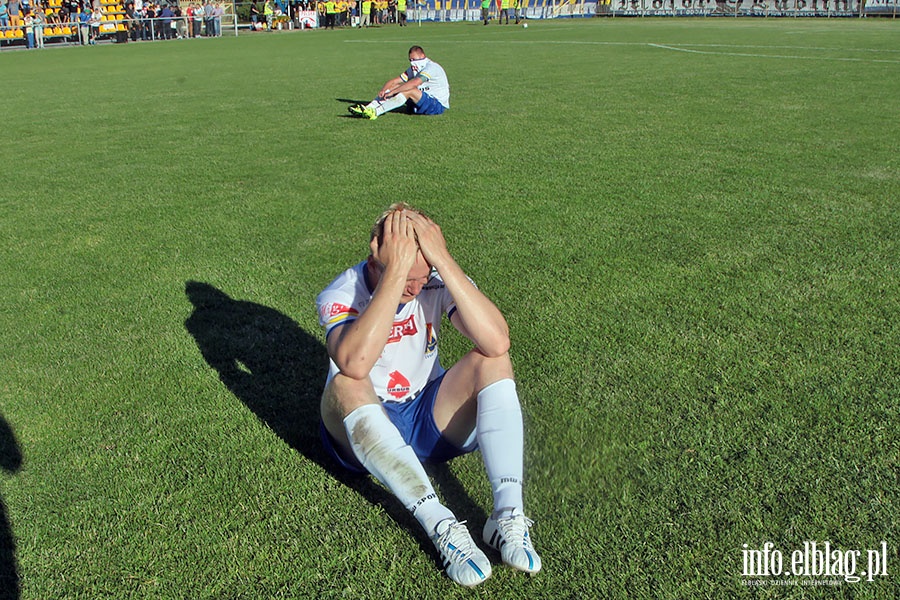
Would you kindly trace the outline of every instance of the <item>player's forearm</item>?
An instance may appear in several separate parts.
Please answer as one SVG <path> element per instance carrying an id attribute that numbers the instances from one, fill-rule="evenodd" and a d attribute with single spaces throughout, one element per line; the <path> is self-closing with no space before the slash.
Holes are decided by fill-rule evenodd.
<path id="1" fill-rule="evenodd" d="M 382 92 L 385 92 L 389 90 L 394 90 L 399 87 L 403 84 L 403 79 L 400 77 L 398 77 L 393 79 L 386 82 L 382 88 Z"/>
<path id="2" fill-rule="evenodd" d="M 510 343 L 508 326 L 501 312 L 466 276 L 453 260 L 437 270 L 456 304 L 456 318 L 460 331 L 474 343 L 482 353 L 488 356 L 500 356 L 509 350 Z"/>
<path id="3" fill-rule="evenodd" d="M 367 377 L 383 351 L 389 336 L 397 306 L 400 301 L 405 283 L 405 277 L 386 272 L 376 288 L 371 302 L 357 319 L 346 325 L 336 332 L 339 336 L 333 344 L 329 344 L 329 353 L 343 375 L 356 379 L 363 379 Z"/>

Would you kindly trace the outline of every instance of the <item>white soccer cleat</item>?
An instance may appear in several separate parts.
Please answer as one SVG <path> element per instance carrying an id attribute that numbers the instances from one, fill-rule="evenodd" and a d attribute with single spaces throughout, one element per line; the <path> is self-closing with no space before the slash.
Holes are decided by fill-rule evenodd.
<path id="1" fill-rule="evenodd" d="M 466 587 L 472 587 L 481 583 L 490 577 L 492 571 L 490 563 L 486 556 L 475 544 L 465 524 L 454 519 L 445 519 L 435 526 L 435 534 L 431 538 L 440 555 L 445 570 L 449 578 L 456 583 Z"/>
<path id="2" fill-rule="evenodd" d="M 517 509 L 508 516 L 497 519 L 490 517 L 484 525 L 483 536 L 484 541 L 493 548 L 500 551 L 502 562 L 518 570 L 533 574 L 541 570 L 542 564 L 541 559 L 534 549 L 529 532 L 533 522 Z"/>

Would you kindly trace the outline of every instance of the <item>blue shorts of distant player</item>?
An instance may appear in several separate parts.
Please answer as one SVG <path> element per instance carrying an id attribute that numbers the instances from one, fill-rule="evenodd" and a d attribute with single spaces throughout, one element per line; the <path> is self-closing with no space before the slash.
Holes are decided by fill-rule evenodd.
<path id="1" fill-rule="evenodd" d="M 383 402 L 382 406 L 393 424 L 397 427 L 403 438 L 412 448 L 421 462 L 442 463 L 458 456 L 474 451 L 478 446 L 473 437 L 465 448 L 458 448 L 443 436 L 435 423 L 433 413 L 435 400 L 443 378 L 443 374 L 427 384 L 413 399 L 402 403 L 392 402 Z M 348 461 L 338 452 L 336 443 L 320 420 L 320 435 L 326 452 L 345 469 L 358 473 L 368 472 L 356 460 Z"/>
<path id="2" fill-rule="evenodd" d="M 425 92 L 423 92 L 418 104 L 411 101 L 408 102 L 409 109 L 413 114 L 426 115 L 438 115 L 443 113 L 446 109 L 439 101 Z"/>

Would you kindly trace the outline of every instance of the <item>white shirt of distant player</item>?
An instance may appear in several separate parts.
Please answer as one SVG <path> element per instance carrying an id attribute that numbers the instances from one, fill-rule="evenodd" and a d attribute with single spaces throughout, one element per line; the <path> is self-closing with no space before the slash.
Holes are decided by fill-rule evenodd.
<path id="1" fill-rule="evenodd" d="M 445 372 L 438 358 L 438 340 L 442 315 L 451 315 L 456 305 L 439 275 L 435 274 L 423 288 L 415 299 L 399 307 L 385 348 L 369 374 L 377 396 L 384 401 L 405 402 L 417 393 L 430 381 Z M 317 297 L 317 305 L 320 324 L 326 328 L 326 337 L 337 327 L 353 321 L 362 313 L 371 301 L 372 294 L 365 281 L 365 261 L 342 273 Z M 334 361 L 330 360 L 327 384 L 340 371 Z"/>
<path id="2" fill-rule="evenodd" d="M 414 62 L 400 77 L 405 82 L 415 77 L 419 77 L 424 81 L 417 88 L 438 100 L 445 108 L 450 108 L 450 88 L 447 76 L 443 68 L 437 63 L 427 58 Z"/>

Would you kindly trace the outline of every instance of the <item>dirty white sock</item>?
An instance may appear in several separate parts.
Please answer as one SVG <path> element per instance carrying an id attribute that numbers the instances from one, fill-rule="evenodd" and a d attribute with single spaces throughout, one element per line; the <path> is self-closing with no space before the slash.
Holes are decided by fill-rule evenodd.
<path id="1" fill-rule="evenodd" d="M 394 494 L 415 517 L 430 536 L 438 522 L 447 518 L 455 518 L 452 512 L 440 502 L 421 463 L 411 447 L 407 444 L 396 427 L 390 420 L 380 405 L 370 403 L 352 411 L 343 421 L 355 455 L 362 465 Z"/>

